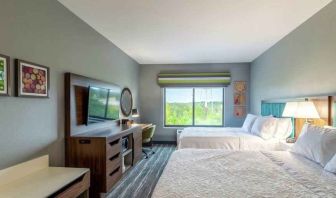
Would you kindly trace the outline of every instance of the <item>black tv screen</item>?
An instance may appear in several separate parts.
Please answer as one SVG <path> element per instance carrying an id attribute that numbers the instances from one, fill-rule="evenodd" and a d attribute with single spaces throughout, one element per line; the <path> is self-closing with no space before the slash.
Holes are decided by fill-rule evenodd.
<path id="1" fill-rule="evenodd" d="M 88 111 L 88 119 L 87 124 L 95 123 L 99 122 L 103 122 L 107 120 L 115 120 L 119 119 L 120 99 L 120 90 L 119 88 L 113 89 L 108 89 L 96 87 L 89 87 Z"/>

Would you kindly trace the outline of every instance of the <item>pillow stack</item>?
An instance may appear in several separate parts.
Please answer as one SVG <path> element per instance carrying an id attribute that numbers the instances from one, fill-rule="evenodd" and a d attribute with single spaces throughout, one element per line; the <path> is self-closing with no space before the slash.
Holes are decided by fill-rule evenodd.
<path id="1" fill-rule="evenodd" d="M 251 131 L 253 124 L 257 118 L 257 116 L 252 114 L 248 114 L 246 117 L 246 118 L 242 127 L 242 129 L 246 132 L 251 132 Z"/>
<path id="2" fill-rule="evenodd" d="M 265 116 L 263 117 L 250 114 L 248 114 L 243 125 L 242 129 L 246 132 L 248 132 L 261 137 L 266 140 L 274 138 L 281 140 L 285 140 L 288 136 L 289 137 L 292 131 L 292 120 L 289 118 L 275 118 L 271 116 Z"/>
<path id="3" fill-rule="evenodd" d="M 270 139 L 273 137 L 275 130 L 277 126 L 276 119 L 272 117 L 258 117 L 254 123 L 252 128 L 251 131 L 252 134 L 257 135 L 261 137 L 266 140 Z"/>
<path id="4" fill-rule="evenodd" d="M 336 172 L 336 129 L 331 129 L 314 126 L 309 124 L 305 124 L 300 135 L 291 150 L 291 152 L 301 155 L 305 157 L 318 163 L 327 170 L 331 172 Z"/>
<path id="5" fill-rule="evenodd" d="M 276 118 L 277 126 L 275 131 L 273 137 L 280 140 L 285 140 L 291 135 L 293 128 L 292 119 L 290 118 Z"/>

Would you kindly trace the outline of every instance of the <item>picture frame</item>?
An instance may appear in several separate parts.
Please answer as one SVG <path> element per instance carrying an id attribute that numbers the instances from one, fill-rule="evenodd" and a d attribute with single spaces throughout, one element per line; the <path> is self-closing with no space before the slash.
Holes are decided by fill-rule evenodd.
<path id="1" fill-rule="evenodd" d="M 244 106 L 234 106 L 234 116 L 238 118 L 242 118 L 246 116 L 247 112 L 247 108 Z"/>
<path id="2" fill-rule="evenodd" d="M 234 91 L 233 98 L 234 102 L 233 104 L 234 108 L 234 112 L 233 113 L 236 118 L 243 118 L 246 116 L 247 112 L 247 101 L 246 96 L 247 86 L 247 82 L 245 81 L 234 81 Z"/>
<path id="3" fill-rule="evenodd" d="M 246 97 L 245 92 L 239 93 L 241 92 L 237 92 L 235 93 L 234 94 L 234 105 L 237 106 L 235 105 L 242 106 L 246 106 Z"/>
<path id="4" fill-rule="evenodd" d="M 246 81 L 235 81 L 234 84 L 234 88 L 235 92 L 246 92 L 247 88 L 247 84 Z"/>
<path id="5" fill-rule="evenodd" d="M 9 96 L 10 94 L 10 57 L 5 55 L 0 54 L 0 96 Z"/>
<path id="6" fill-rule="evenodd" d="M 50 68 L 45 66 L 30 62 L 18 59 L 17 58 L 15 62 L 16 68 L 16 96 L 19 97 L 32 97 L 45 98 L 49 98 L 50 78 L 49 69 Z"/>

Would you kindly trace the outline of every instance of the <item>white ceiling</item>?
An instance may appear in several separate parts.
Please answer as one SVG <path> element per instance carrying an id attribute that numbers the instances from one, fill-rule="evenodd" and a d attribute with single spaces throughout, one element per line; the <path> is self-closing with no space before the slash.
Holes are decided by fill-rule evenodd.
<path id="1" fill-rule="evenodd" d="M 198 63 L 218 63 L 251 62 L 269 48 L 329 3 L 332 0 L 58 0 L 65 6 L 100 33 L 116 45 L 140 64 Z"/>

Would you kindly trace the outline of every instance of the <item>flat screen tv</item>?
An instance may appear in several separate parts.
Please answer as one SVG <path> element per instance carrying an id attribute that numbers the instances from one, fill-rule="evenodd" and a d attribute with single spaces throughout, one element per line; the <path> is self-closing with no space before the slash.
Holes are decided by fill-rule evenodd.
<path id="1" fill-rule="evenodd" d="M 88 106 L 88 111 L 87 124 L 91 124 L 95 123 L 104 122 L 110 120 L 115 120 L 119 119 L 120 101 L 120 89 L 118 88 L 113 89 L 109 89 L 97 87 L 91 87 L 90 85 L 89 89 Z"/>

